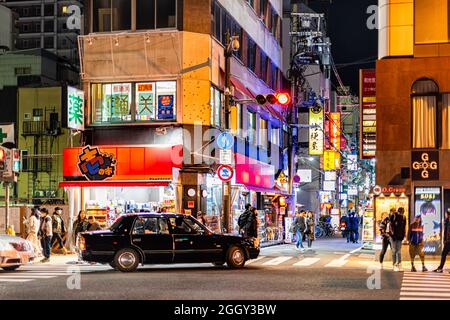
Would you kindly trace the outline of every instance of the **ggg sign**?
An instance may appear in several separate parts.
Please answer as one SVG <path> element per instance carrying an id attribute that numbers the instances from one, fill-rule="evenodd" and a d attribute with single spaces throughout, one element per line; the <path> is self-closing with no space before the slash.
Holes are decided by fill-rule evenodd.
<path id="1" fill-rule="evenodd" d="M 439 151 L 412 151 L 412 180 L 439 180 Z"/>

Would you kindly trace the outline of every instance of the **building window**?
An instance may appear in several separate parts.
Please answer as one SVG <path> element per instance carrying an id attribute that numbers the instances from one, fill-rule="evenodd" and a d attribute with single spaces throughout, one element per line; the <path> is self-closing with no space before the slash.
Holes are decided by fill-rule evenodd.
<path id="1" fill-rule="evenodd" d="M 242 136 L 243 124 L 243 106 L 240 104 L 236 104 L 237 116 L 237 130 L 236 134 L 239 136 Z"/>
<path id="2" fill-rule="evenodd" d="M 93 8 L 94 8 L 93 18 L 94 20 L 94 32 L 105 32 L 125 30 L 131 30 L 131 0 L 94 0 Z"/>
<path id="3" fill-rule="evenodd" d="M 271 143 L 278 146 L 280 145 L 280 129 L 278 127 L 272 126 L 271 131 Z"/>
<path id="4" fill-rule="evenodd" d="M 151 121 L 172 121 L 176 119 L 176 81 L 160 81 L 158 82 L 120 83 L 97 84 L 93 84 L 91 88 L 92 123 L 97 124 L 120 123 Z"/>
<path id="5" fill-rule="evenodd" d="M 18 67 L 13 70 L 15 70 L 15 74 L 16 76 L 19 75 L 27 75 L 31 74 L 31 67 Z"/>
<path id="6" fill-rule="evenodd" d="M 156 28 L 172 28 L 176 27 L 176 0 L 157 0 L 156 9 L 157 24 Z"/>
<path id="7" fill-rule="evenodd" d="M 155 29 L 155 0 L 136 0 L 136 27 L 138 30 L 151 29 Z"/>
<path id="8" fill-rule="evenodd" d="M 262 80 L 267 83 L 267 68 L 268 58 L 266 54 L 262 51 L 260 51 L 260 75 L 259 75 Z"/>
<path id="9" fill-rule="evenodd" d="M 413 148 L 436 148 L 436 135 L 437 97 L 439 89 L 434 81 L 427 79 L 422 79 L 415 82 L 412 88 L 413 128 L 413 140 L 412 142 Z"/>
<path id="10" fill-rule="evenodd" d="M 54 48 L 54 38 L 52 37 L 45 37 L 44 40 L 44 48 L 46 49 L 50 49 Z"/>
<path id="11" fill-rule="evenodd" d="M 268 144 L 268 121 L 261 118 L 260 117 L 259 140 L 259 146 L 266 148 L 267 148 Z"/>
<path id="12" fill-rule="evenodd" d="M 224 98 L 223 94 L 217 89 L 215 87 L 211 87 L 211 102 L 210 100 L 211 108 L 211 124 L 212 126 L 221 127 L 221 116 L 222 106 Z"/>
<path id="13" fill-rule="evenodd" d="M 253 9 L 255 6 L 255 0 L 247 0 L 247 2 Z"/>
<path id="14" fill-rule="evenodd" d="M 254 72 L 255 72 L 256 64 L 256 43 L 249 37 L 248 36 L 247 49 L 247 67 Z"/>
<path id="15" fill-rule="evenodd" d="M 448 14 L 450 9 L 450 4 L 448 0 L 414 0 L 414 38 L 416 44 L 421 44 L 444 43 L 449 42 L 450 19 Z"/>
<path id="16" fill-rule="evenodd" d="M 248 112 L 248 117 L 247 136 L 249 144 L 255 145 L 256 143 L 256 113 L 252 112 Z"/>
<path id="17" fill-rule="evenodd" d="M 267 12 L 267 8 L 268 0 L 260 0 L 260 10 L 259 15 L 260 13 L 260 18 L 264 20 L 265 21 L 266 14 Z"/>

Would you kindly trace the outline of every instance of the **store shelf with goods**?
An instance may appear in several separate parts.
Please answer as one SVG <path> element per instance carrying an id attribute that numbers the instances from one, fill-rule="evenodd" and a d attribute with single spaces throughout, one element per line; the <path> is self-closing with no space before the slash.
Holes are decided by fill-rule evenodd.
<path id="1" fill-rule="evenodd" d="M 87 207 L 86 210 L 86 214 L 89 219 L 89 216 L 94 216 L 95 220 L 99 223 L 101 227 L 106 227 L 107 223 L 108 215 L 108 210 L 105 208 L 91 207 Z"/>

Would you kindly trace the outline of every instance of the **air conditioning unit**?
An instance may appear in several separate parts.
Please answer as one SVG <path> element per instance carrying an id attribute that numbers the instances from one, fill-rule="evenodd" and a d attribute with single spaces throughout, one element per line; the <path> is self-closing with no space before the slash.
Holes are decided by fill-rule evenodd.
<path id="1" fill-rule="evenodd" d="M 49 190 L 45 192 L 45 196 L 48 198 L 55 198 L 56 196 L 56 191 L 52 190 Z"/>
<path id="2" fill-rule="evenodd" d="M 31 120 L 31 113 L 24 113 L 24 120 Z"/>
<path id="3" fill-rule="evenodd" d="M 36 190 L 34 193 L 34 197 L 37 198 L 43 198 L 45 195 L 45 191 L 43 190 Z"/>

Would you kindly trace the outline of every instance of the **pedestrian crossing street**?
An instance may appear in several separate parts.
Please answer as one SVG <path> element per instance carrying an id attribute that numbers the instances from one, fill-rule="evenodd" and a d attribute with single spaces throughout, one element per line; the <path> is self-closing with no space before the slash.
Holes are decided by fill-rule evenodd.
<path id="1" fill-rule="evenodd" d="M 0 269 L 0 285 L 10 283 L 20 284 L 21 283 L 27 283 L 32 281 L 55 278 L 63 276 L 68 277 L 76 273 L 87 273 L 106 270 L 111 270 L 111 268 L 98 265 L 71 265 L 67 264 L 55 265 L 41 264 L 38 263 L 21 267 L 15 271 L 4 271 Z"/>
<path id="2" fill-rule="evenodd" d="M 404 272 L 400 295 L 400 300 L 450 300 L 450 274 L 447 272 L 440 274 L 432 272 Z"/>

